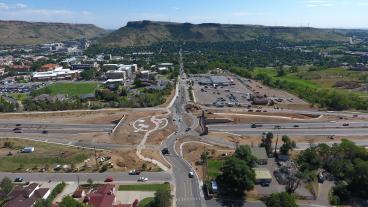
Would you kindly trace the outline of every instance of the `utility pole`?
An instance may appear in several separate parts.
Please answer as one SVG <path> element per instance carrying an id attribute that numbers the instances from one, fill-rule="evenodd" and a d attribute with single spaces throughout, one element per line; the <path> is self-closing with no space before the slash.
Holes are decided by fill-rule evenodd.
<path id="1" fill-rule="evenodd" d="M 274 155 L 276 156 L 278 143 L 279 135 L 279 129 L 282 127 L 278 126 L 275 126 L 275 128 L 277 131 L 276 130 L 277 136 L 275 147 Z"/>
<path id="2" fill-rule="evenodd" d="M 94 147 L 94 151 L 95 157 L 96 167 L 100 166 L 98 165 L 97 154 L 97 153 L 95 145 Z"/>

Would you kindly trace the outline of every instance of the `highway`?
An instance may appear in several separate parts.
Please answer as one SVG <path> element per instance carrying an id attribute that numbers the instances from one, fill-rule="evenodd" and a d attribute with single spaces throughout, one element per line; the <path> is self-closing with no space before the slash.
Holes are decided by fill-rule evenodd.
<path id="1" fill-rule="evenodd" d="M 114 126 L 113 124 L 58 124 L 54 123 L 36 122 L 26 122 L 28 123 L 20 122 L 7 122 L 4 120 L 0 120 L 0 132 L 5 133 L 14 132 L 12 131 L 16 128 L 20 129 L 21 133 L 28 134 L 39 134 L 44 132 L 42 131 L 47 131 L 47 134 L 67 134 L 67 135 L 84 133 L 99 132 L 110 132 Z"/>
<path id="2" fill-rule="evenodd" d="M 281 135 L 296 135 L 315 136 L 319 135 L 324 136 L 334 135 L 341 136 L 364 136 L 368 134 L 368 122 L 349 122 L 349 126 L 343 126 L 344 122 L 327 122 L 321 123 L 317 122 L 315 123 L 303 123 L 263 124 L 259 123 L 256 128 L 252 128 L 250 124 L 220 124 L 208 125 L 210 131 L 222 132 L 226 132 L 234 134 L 243 135 L 260 135 L 264 132 L 278 133 Z"/>

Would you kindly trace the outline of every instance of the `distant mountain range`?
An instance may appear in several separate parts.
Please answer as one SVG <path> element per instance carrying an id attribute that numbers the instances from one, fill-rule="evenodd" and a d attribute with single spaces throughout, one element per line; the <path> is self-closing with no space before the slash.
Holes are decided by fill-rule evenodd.
<path id="1" fill-rule="evenodd" d="M 269 37 L 276 39 L 291 41 L 327 40 L 343 42 L 348 41 L 348 37 L 355 33 L 360 37 L 368 37 L 368 31 L 355 29 L 322 29 L 306 27 L 277 27 L 254 25 L 244 25 L 226 24 L 206 23 L 200 24 L 180 23 L 166 22 L 142 21 L 128 22 L 126 26 L 114 31 L 105 30 L 94 25 L 90 24 L 47 23 L 43 22 L 6 21 L 0 21 L 0 45 L 32 45 L 81 38 L 95 38 L 103 45 L 110 47 L 142 46 L 162 42 L 230 42 L 251 40 Z"/>
<path id="2" fill-rule="evenodd" d="M 55 41 L 59 41 L 82 38 L 91 38 L 100 37 L 108 32 L 103 29 L 91 24 L 78 24 L 56 23 L 33 22 L 17 21 L 0 21 L 0 45 L 31 45 L 47 43 Z"/>
<path id="3" fill-rule="evenodd" d="M 125 46 L 148 45 L 154 43 L 166 41 L 171 41 L 175 42 L 180 41 L 209 42 L 242 41 L 251 40 L 264 37 L 272 37 L 276 39 L 292 41 L 319 40 L 348 41 L 347 34 L 349 30 L 320 29 L 305 27 L 274 27 L 255 25 L 245 25 L 223 24 L 207 23 L 199 24 L 163 22 L 141 21 L 134 22 L 128 22 L 126 26 L 119 29 L 100 39 L 100 42 L 108 46 Z"/>

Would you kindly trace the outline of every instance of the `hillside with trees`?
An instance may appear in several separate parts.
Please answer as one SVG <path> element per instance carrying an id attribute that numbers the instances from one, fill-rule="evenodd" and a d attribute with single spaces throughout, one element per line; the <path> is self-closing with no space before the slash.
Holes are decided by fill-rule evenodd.
<path id="1" fill-rule="evenodd" d="M 0 45 L 30 45 L 43 44 L 56 41 L 61 41 L 73 39 L 88 38 L 88 39 L 102 36 L 107 32 L 103 29 L 91 24 L 76 24 L 58 23 L 36 22 L 14 21 L 0 21 Z"/>

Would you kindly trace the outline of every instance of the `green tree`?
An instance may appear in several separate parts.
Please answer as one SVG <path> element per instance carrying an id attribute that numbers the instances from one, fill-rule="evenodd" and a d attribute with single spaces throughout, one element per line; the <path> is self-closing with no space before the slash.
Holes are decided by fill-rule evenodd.
<path id="1" fill-rule="evenodd" d="M 237 148 L 234 154 L 234 156 L 246 162 L 248 166 L 253 167 L 254 167 L 256 162 L 256 158 L 252 155 L 251 148 L 247 145 L 241 145 L 241 146 Z"/>
<path id="2" fill-rule="evenodd" d="M 86 207 L 88 206 L 84 204 L 79 202 L 71 197 L 70 196 L 66 196 L 66 198 L 65 196 L 59 204 L 59 207 Z"/>
<path id="3" fill-rule="evenodd" d="M 295 201 L 295 197 L 292 195 L 288 193 L 284 192 L 280 193 L 274 193 L 265 199 L 265 203 L 267 207 L 296 207 L 298 206 Z"/>
<path id="4" fill-rule="evenodd" d="M 267 136 L 262 137 L 261 143 L 260 145 L 261 147 L 265 147 L 267 154 L 271 154 L 272 152 L 272 140 L 274 136 L 273 133 L 269 132 L 265 135 Z"/>
<path id="5" fill-rule="evenodd" d="M 84 70 L 80 73 L 82 74 L 80 74 L 82 79 L 87 80 L 91 80 L 95 78 L 97 73 L 97 70 L 93 68 L 94 69 Z"/>
<path id="6" fill-rule="evenodd" d="M 225 194 L 230 194 L 242 195 L 245 190 L 250 190 L 254 188 L 255 182 L 255 173 L 251 166 L 249 166 L 246 162 L 235 157 L 228 157 L 219 171 L 223 172 L 217 178 L 220 188 L 221 192 Z"/>
<path id="7" fill-rule="evenodd" d="M 283 136 L 282 137 L 283 144 L 280 148 L 280 150 L 281 154 L 288 155 L 289 153 L 289 151 L 293 150 L 296 146 L 296 145 L 295 141 L 291 141 L 289 137 L 285 135 Z"/>
<path id="8" fill-rule="evenodd" d="M 278 66 L 276 73 L 277 73 L 277 77 L 281 77 L 286 75 L 286 72 L 282 66 L 280 66 L 279 68 Z"/>
<path id="9" fill-rule="evenodd" d="M 1 180 L 0 187 L 4 193 L 5 192 L 7 194 L 9 194 L 13 188 L 13 184 L 10 178 L 6 177 L 5 177 Z"/>
<path id="10" fill-rule="evenodd" d="M 171 200 L 172 196 L 171 195 L 169 189 L 165 188 L 162 188 L 157 191 L 156 190 L 154 197 L 154 201 L 148 206 L 151 207 L 170 207 L 171 205 Z"/>

